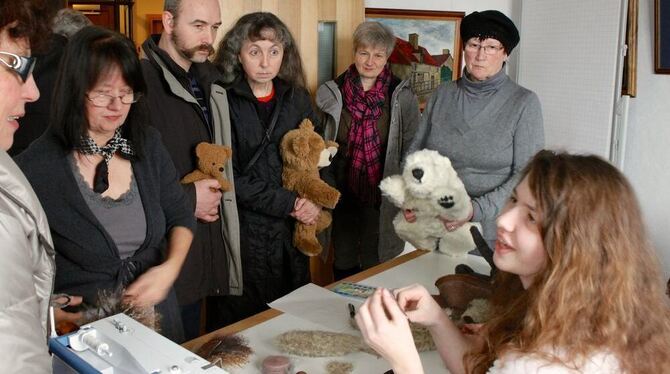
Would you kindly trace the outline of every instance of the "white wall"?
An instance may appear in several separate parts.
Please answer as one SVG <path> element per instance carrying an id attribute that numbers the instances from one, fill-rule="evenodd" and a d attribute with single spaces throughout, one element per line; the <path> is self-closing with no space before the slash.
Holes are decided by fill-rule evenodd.
<path id="1" fill-rule="evenodd" d="M 624 172 L 635 189 L 640 202 L 651 239 L 657 250 L 666 278 L 670 277 L 670 217 L 670 104 L 670 75 L 654 75 L 653 58 L 654 13 L 653 0 L 639 0 L 638 34 L 637 97 L 631 100 L 627 133 L 625 141 Z M 412 3 L 412 9 L 456 11 L 463 11 L 467 14 L 476 10 L 496 9 L 510 17 L 517 25 L 523 35 L 523 27 L 520 23 L 521 15 L 521 0 L 423 0 Z M 408 0 L 365 0 L 366 7 L 407 9 Z M 517 54 L 513 52 L 509 64 L 508 73 L 515 80 L 518 62 Z"/>
<path id="2" fill-rule="evenodd" d="M 670 275 L 670 212 L 670 151 L 670 89 L 670 75 L 654 74 L 653 48 L 654 38 L 654 18 L 653 0 L 640 0 L 639 5 L 638 34 L 637 89 L 637 97 L 632 99 L 630 104 L 624 163 L 624 172 L 629 178 L 635 189 L 641 205 L 652 241 L 656 247 L 664 269 L 666 280 Z"/>

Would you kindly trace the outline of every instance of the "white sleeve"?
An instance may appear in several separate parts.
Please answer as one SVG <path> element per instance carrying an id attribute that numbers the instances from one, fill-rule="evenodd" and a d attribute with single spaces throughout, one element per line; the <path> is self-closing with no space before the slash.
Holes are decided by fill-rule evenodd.
<path id="1" fill-rule="evenodd" d="M 580 364 L 577 369 L 558 363 L 551 362 L 537 355 L 528 355 L 508 354 L 496 360 L 488 372 L 490 374 L 578 374 L 582 373 L 597 374 L 611 374 L 620 373 L 618 362 L 614 356 L 610 354 L 599 353 L 594 355 Z"/>

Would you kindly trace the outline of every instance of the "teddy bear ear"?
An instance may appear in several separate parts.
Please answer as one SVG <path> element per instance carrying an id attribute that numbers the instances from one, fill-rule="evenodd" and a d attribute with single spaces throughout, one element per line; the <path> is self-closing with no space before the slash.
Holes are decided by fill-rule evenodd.
<path id="1" fill-rule="evenodd" d="M 306 157 L 309 151 L 309 143 L 307 138 L 303 136 L 297 136 L 293 141 L 291 145 L 293 151 L 297 156 L 302 157 Z"/>
<path id="2" fill-rule="evenodd" d="M 311 121 L 307 118 L 305 118 L 301 123 L 299 126 L 299 128 L 309 130 L 314 130 L 314 127 Z"/>
<path id="3" fill-rule="evenodd" d="M 206 151 L 207 147 L 210 144 L 206 142 L 202 142 L 197 145 L 195 150 L 196 152 L 196 154 L 201 154 L 201 153 Z"/>
<path id="4" fill-rule="evenodd" d="M 224 153 L 227 158 L 231 158 L 232 156 L 232 148 L 228 146 L 222 146 L 223 151 Z"/>

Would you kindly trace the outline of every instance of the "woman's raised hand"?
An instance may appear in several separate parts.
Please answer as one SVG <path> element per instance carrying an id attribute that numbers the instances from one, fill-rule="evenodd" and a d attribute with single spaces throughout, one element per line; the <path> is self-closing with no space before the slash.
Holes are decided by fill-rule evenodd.
<path id="1" fill-rule="evenodd" d="M 426 327 L 431 327 L 440 323 L 445 313 L 425 287 L 417 284 L 403 288 L 394 290 L 395 298 L 399 307 L 409 319 L 412 322 L 417 323 Z"/>
<path id="2" fill-rule="evenodd" d="M 359 309 L 355 318 L 365 342 L 391 364 L 396 374 L 405 373 L 422 373 L 420 358 L 416 349 L 407 318 L 388 289 L 377 289 Z"/>

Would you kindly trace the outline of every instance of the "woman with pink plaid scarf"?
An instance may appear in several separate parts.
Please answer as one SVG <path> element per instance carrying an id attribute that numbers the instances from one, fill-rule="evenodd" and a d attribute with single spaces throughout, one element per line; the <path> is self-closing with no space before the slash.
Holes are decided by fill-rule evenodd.
<path id="1" fill-rule="evenodd" d="M 324 138 L 339 142 L 339 150 L 330 168 L 342 197 L 333 215 L 332 238 L 334 253 L 334 278 L 339 279 L 392 258 L 402 251 L 404 244 L 394 233 L 391 221 L 397 211 L 388 202 L 382 201 L 378 184 L 384 176 L 400 173 L 400 162 L 413 138 L 420 116 L 417 99 L 407 81 L 403 81 L 391 73 L 388 62 L 395 45 L 395 37 L 389 28 L 377 22 L 364 22 L 358 26 L 354 33 L 354 63 L 342 74 L 334 80 L 327 82 L 317 90 L 316 104 L 323 113 Z"/>

